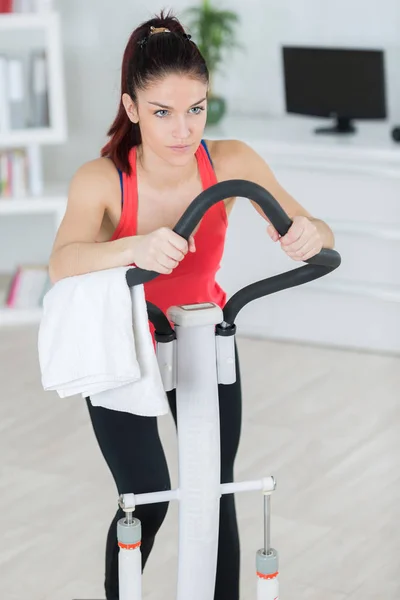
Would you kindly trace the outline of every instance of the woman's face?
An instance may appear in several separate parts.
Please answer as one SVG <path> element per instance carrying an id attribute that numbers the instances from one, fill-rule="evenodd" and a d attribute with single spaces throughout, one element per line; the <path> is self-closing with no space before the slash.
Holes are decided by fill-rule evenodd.
<path id="1" fill-rule="evenodd" d="M 208 85 L 200 80 L 191 78 L 187 75 L 169 74 L 159 81 L 148 85 L 145 90 L 139 90 L 137 94 L 137 105 L 133 102 L 128 94 L 123 95 L 124 106 L 130 119 L 134 122 L 139 123 L 143 146 L 148 148 L 159 157 L 174 165 L 184 165 L 192 159 L 201 141 L 205 127 L 207 114 L 206 110 L 207 104 L 206 98 Z"/>

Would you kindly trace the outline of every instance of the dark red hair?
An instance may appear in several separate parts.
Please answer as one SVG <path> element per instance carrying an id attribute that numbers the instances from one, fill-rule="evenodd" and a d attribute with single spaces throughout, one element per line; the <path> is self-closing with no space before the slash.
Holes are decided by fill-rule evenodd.
<path id="1" fill-rule="evenodd" d="M 140 126 L 131 122 L 127 115 L 121 98 L 124 93 L 128 93 L 133 101 L 137 100 L 136 93 L 138 89 L 144 89 L 148 83 L 158 80 L 171 73 L 187 74 L 195 78 L 203 80 L 208 84 L 209 74 L 205 61 L 196 44 L 192 42 L 179 21 L 170 11 L 167 15 L 162 10 L 160 15 L 143 23 L 132 32 L 123 55 L 121 78 L 121 97 L 117 115 L 107 133 L 110 139 L 101 151 L 101 156 L 111 158 L 116 166 L 123 171 L 130 175 L 130 168 L 128 155 L 131 148 L 141 143 Z M 170 33 L 156 33 L 149 36 L 151 26 L 168 28 Z"/>

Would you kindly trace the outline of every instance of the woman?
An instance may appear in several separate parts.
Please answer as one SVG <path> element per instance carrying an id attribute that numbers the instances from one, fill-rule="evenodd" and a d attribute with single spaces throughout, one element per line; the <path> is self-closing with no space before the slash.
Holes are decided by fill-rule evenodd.
<path id="1" fill-rule="evenodd" d="M 334 242 L 332 231 L 325 223 L 314 218 L 281 187 L 263 159 L 246 144 L 237 140 L 204 141 L 202 137 L 206 121 L 208 81 L 207 67 L 197 47 L 174 16 L 163 14 L 142 24 L 132 33 L 124 53 L 122 68 L 121 99 L 117 116 L 108 133 L 110 137 L 99 158 L 89 161 L 78 169 L 71 181 L 66 212 L 56 238 L 49 266 L 52 281 L 93 271 L 134 264 L 142 268 L 159 272 L 160 276 L 145 285 L 146 298 L 165 311 L 170 305 L 210 301 L 224 306 L 226 295 L 214 279 L 223 253 L 228 217 L 236 198 L 230 198 L 210 208 L 188 242 L 171 230 L 192 200 L 204 189 L 220 181 L 232 179 L 244 179 L 256 182 L 270 191 L 294 221 L 290 229 L 282 238 L 270 224 L 267 232 L 293 260 L 306 260 L 325 247 L 333 248 Z M 169 474 L 155 419 L 92 406 L 88 397 L 87 406 L 97 441 L 114 478 L 119 493 L 142 493 L 171 488 Z M 219 548 L 215 599 L 239 600 L 239 542 L 233 494 L 221 497 Z M 233 385 L 219 387 L 221 430 L 221 464 L 222 482 L 233 480 L 234 462 L 239 442 L 241 421 L 241 394 L 239 365 L 237 361 L 238 380 Z M 167 510 L 167 503 L 138 507 L 135 514 L 142 522 L 142 554 L 144 567 Z M 110 526 L 106 548 L 105 587 L 107 600 L 118 600 L 118 550 L 115 524 L 124 514 L 119 508 Z M 176 420 L 175 393 L 168 393 L 172 414 Z"/>

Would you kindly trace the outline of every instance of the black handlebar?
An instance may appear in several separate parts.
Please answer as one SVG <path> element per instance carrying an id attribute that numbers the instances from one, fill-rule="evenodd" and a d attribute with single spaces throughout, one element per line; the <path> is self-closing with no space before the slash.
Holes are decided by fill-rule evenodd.
<path id="1" fill-rule="evenodd" d="M 263 187 L 253 182 L 238 179 L 221 182 L 214 185 L 200 193 L 189 206 L 172 231 L 188 240 L 191 234 L 209 208 L 218 202 L 231 197 L 244 197 L 256 202 L 262 209 L 268 220 L 275 228 L 281 236 L 285 235 L 292 224 L 292 221 L 272 195 Z M 340 264 L 341 260 L 339 253 L 334 250 L 323 248 L 318 254 L 305 261 L 306 265 L 252 284 L 237 292 L 227 303 L 224 308 L 224 321 L 228 324 L 232 324 L 241 308 L 249 302 L 260 297 L 309 282 L 325 275 L 337 268 Z M 126 279 L 129 287 L 147 282 L 158 276 L 158 272 L 137 268 L 127 270 Z"/>

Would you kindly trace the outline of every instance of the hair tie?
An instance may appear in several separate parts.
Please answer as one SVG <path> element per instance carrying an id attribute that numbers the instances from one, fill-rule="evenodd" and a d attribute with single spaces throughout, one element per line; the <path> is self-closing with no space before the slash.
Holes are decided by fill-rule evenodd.
<path id="1" fill-rule="evenodd" d="M 161 33 L 170 32 L 170 31 L 168 28 L 164 27 L 158 27 L 151 26 L 150 29 L 150 35 Z"/>
<path id="2" fill-rule="evenodd" d="M 150 29 L 150 33 L 142 39 L 137 42 L 140 47 L 143 48 L 143 47 L 147 42 L 150 36 L 153 35 L 161 33 L 169 33 L 172 31 L 171 30 L 165 27 L 158 27 L 151 26 Z M 189 34 L 184 33 L 183 32 L 182 37 L 188 40 L 191 40 L 192 36 Z"/>

